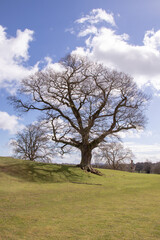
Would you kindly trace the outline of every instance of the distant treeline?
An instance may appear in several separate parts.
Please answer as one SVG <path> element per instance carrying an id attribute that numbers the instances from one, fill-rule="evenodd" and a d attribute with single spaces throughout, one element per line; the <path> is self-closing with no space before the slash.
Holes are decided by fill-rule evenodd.
<path id="1" fill-rule="evenodd" d="M 146 161 L 147 162 L 137 162 L 135 165 L 135 171 L 141 173 L 146 173 L 150 174 L 148 173 L 160 174 L 160 162 L 154 163 Z"/>
<path id="2" fill-rule="evenodd" d="M 140 162 L 128 164 L 127 163 L 125 164 L 120 164 L 118 168 L 116 170 L 128 171 L 130 172 L 145 173 L 149 174 L 151 173 L 156 174 L 160 174 L 160 162 L 154 163 L 147 161 L 145 162 Z M 94 167 L 107 169 L 111 169 L 113 168 L 106 164 L 95 164 Z"/>

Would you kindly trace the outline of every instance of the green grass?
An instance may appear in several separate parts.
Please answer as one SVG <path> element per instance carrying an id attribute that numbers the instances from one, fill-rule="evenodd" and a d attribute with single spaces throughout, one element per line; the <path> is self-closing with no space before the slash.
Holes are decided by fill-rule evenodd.
<path id="1" fill-rule="evenodd" d="M 61 240 L 77 240 L 81 239 L 86 240 L 160 240 L 160 175 L 152 175 L 131 173 L 109 170 L 100 170 L 104 173 L 103 177 L 84 172 L 74 166 L 57 165 L 37 163 L 1 157 L 0 160 L 0 240 Z"/>

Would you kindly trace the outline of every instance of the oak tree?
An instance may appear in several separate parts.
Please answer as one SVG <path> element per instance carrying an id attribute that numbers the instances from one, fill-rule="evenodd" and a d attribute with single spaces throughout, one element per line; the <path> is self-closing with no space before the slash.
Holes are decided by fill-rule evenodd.
<path id="1" fill-rule="evenodd" d="M 144 127 L 145 121 L 144 111 L 148 98 L 137 86 L 131 77 L 124 73 L 112 70 L 101 64 L 76 55 L 69 55 L 59 62 L 60 69 L 59 71 L 49 68 L 41 70 L 22 81 L 19 93 L 16 97 L 12 97 L 12 101 L 18 109 L 22 109 L 26 111 L 36 110 L 42 113 L 45 117 L 51 121 L 52 127 L 52 140 L 58 144 L 63 149 L 70 146 L 80 150 L 81 156 L 80 167 L 85 170 L 95 172 L 91 166 L 92 150 L 95 148 L 108 137 L 119 132 Z M 24 101 L 24 95 L 28 98 Z"/>

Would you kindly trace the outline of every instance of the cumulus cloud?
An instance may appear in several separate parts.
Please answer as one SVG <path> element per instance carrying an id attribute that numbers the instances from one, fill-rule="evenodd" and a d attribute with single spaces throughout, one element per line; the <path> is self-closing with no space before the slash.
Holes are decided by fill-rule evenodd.
<path id="1" fill-rule="evenodd" d="M 95 26 L 102 22 L 110 24 L 113 27 L 117 26 L 116 25 L 114 20 L 113 13 L 107 13 L 105 10 L 101 9 L 93 9 L 90 13 L 89 15 L 84 16 L 76 21 L 76 23 L 81 24 L 81 28 L 78 34 L 79 37 L 84 37 L 88 35 L 89 34 L 97 34 L 98 32 L 98 28 Z"/>
<path id="2" fill-rule="evenodd" d="M 64 69 L 61 64 L 57 62 L 55 63 L 53 63 L 52 59 L 50 57 L 46 57 L 44 58 L 45 62 L 45 66 L 43 67 L 43 71 L 45 71 L 49 69 L 51 69 L 58 73 L 59 72 L 65 71 L 64 70 Z"/>
<path id="3" fill-rule="evenodd" d="M 113 15 L 113 13 L 107 13 L 105 10 L 101 9 L 93 9 L 90 13 L 89 15 L 84 16 L 81 18 L 75 21 L 78 23 L 85 23 L 96 24 L 100 22 L 104 22 L 103 21 L 108 23 L 112 25 L 112 26 L 116 26 L 115 21 Z"/>
<path id="4" fill-rule="evenodd" d="M 97 29 L 95 26 L 88 26 L 87 28 L 79 32 L 78 36 L 80 37 L 84 37 L 88 35 L 89 34 L 96 34 L 98 30 Z"/>
<path id="5" fill-rule="evenodd" d="M 144 42 L 144 45 L 149 47 L 150 48 L 156 49 L 160 49 L 160 30 L 159 30 L 156 32 L 155 33 L 153 28 L 152 30 L 147 31 L 144 37 L 143 44 Z"/>
<path id="6" fill-rule="evenodd" d="M 0 25 L 0 78 L 0 88 L 8 88 L 8 90 L 13 91 L 13 86 L 17 83 L 23 78 L 37 70 L 38 66 L 37 63 L 35 66 L 31 67 L 25 67 L 24 64 L 29 58 L 28 49 L 29 51 L 29 43 L 33 40 L 33 36 L 34 32 L 28 29 L 23 30 L 25 31 L 17 30 L 16 37 L 8 37 L 6 31 L 4 27 Z"/>
<path id="7" fill-rule="evenodd" d="M 142 129 L 138 130 L 132 130 L 118 133 L 118 136 L 122 139 L 139 139 L 143 137 L 143 138 L 150 137 L 153 135 L 152 131 L 146 131 L 145 129 L 145 131 Z"/>
<path id="8" fill-rule="evenodd" d="M 141 161 L 139 162 L 143 162 L 147 160 L 154 162 L 160 161 L 160 144 L 154 143 L 156 144 L 137 144 L 133 142 L 125 142 L 125 146 L 131 149 L 132 150 L 136 157 L 136 162 Z"/>
<path id="9" fill-rule="evenodd" d="M 10 134 L 14 134 L 19 130 L 23 129 L 24 127 L 25 126 L 21 124 L 20 125 L 18 120 L 20 119 L 18 117 L 14 115 L 10 115 L 6 112 L 4 112 L 0 111 L 0 129 L 9 131 Z"/>
<path id="10" fill-rule="evenodd" d="M 130 38 L 127 33 L 119 34 L 112 28 L 115 26 L 115 22 L 112 14 L 111 13 L 112 19 L 112 23 L 110 28 L 102 25 L 102 23 L 98 28 L 96 24 L 100 18 L 100 11 L 107 14 L 104 10 L 94 9 L 90 14 L 82 18 L 77 20 L 76 22 L 81 25 L 81 29 L 78 35 L 80 37 L 85 37 L 85 47 L 79 47 L 73 52 L 76 53 L 86 55 L 97 61 L 100 61 L 109 67 L 122 71 L 129 74 L 134 77 L 135 80 L 140 87 L 144 85 L 151 84 L 156 90 L 160 90 L 160 30 L 156 31 L 156 33 L 153 29 L 145 32 L 142 44 L 138 45 L 134 45 L 129 42 Z M 102 16 L 101 20 L 105 18 Z"/>

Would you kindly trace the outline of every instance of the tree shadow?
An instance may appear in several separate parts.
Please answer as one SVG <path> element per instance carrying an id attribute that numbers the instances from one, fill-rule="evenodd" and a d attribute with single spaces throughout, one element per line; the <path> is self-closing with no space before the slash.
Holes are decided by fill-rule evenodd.
<path id="1" fill-rule="evenodd" d="M 13 164 L 0 166 L 0 171 L 11 176 L 13 176 L 26 181 L 33 182 L 44 182 L 42 183 L 49 182 L 55 183 L 60 182 L 68 182 L 79 181 L 83 180 L 84 176 L 81 171 L 77 171 L 75 166 L 63 165 L 55 165 L 51 164 L 41 163 L 26 161 L 22 161 L 22 163 Z"/>

